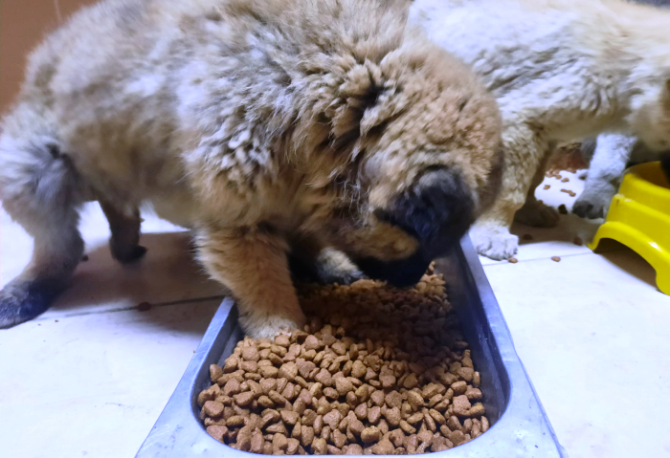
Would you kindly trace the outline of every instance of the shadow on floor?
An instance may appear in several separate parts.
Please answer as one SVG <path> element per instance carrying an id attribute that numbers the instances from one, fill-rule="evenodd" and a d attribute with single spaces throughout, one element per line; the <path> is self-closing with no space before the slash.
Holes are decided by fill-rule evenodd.
<path id="1" fill-rule="evenodd" d="M 108 308 L 130 308 L 144 302 L 159 304 L 220 296 L 224 295 L 224 289 L 220 284 L 209 279 L 194 258 L 194 251 L 188 232 L 142 234 L 141 244 L 148 249 L 147 254 L 136 263 L 129 265 L 122 265 L 113 260 L 106 244 L 92 247 L 87 251 L 88 261 L 81 262 L 74 275 L 70 286 L 57 301 L 53 308 L 60 311 L 75 311 L 85 307 L 94 311 L 97 306 Z"/>
<path id="2" fill-rule="evenodd" d="M 609 239 L 601 239 L 597 253 L 622 270 L 657 289 L 656 278 L 656 273 L 653 267 L 641 256 L 631 249 L 615 240 Z"/>

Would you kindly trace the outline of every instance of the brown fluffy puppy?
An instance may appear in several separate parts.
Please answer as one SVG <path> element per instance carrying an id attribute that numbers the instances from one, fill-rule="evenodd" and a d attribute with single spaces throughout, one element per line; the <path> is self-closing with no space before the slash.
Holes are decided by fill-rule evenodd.
<path id="1" fill-rule="evenodd" d="M 121 262 L 130 262 L 145 254 L 139 244 L 139 205 L 151 204 L 159 216 L 194 230 L 199 258 L 211 276 L 226 285 L 237 299 L 243 326 L 253 337 L 269 337 L 302 324 L 303 318 L 290 277 L 286 254 L 327 266 L 337 265 L 331 254 L 345 253 L 368 275 L 402 285 L 418 281 L 430 261 L 459 240 L 479 212 L 499 146 L 500 121 L 497 106 L 466 68 L 420 36 L 404 37 L 406 0 L 109 0 L 80 12 L 33 53 L 19 102 L 4 121 L 0 141 L 0 191 L 5 209 L 36 239 L 31 264 L 0 293 L 0 326 L 8 327 L 41 314 L 66 285 L 81 256 L 84 245 L 77 228 L 79 204 L 99 200 L 110 222 L 112 254 Z"/>

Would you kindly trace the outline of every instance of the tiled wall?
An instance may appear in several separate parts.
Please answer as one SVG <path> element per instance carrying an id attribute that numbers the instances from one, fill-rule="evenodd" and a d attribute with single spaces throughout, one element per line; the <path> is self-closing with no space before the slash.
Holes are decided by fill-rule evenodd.
<path id="1" fill-rule="evenodd" d="M 60 21 L 84 5 L 91 3 L 95 0 L 0 0 L 0 113 L 4 113 L 14 99 L 23 78 L 26 57 L 30 50 L 40 42 L 45 33 L 57 27 Z"/>

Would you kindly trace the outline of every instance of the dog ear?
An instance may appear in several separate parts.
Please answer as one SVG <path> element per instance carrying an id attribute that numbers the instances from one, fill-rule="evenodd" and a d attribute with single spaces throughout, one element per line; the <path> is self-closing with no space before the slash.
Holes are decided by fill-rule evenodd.
<path id="1" fill-rule="evenodd" d="M 446 254 L 450 247 L 458 243 L 475 219 L 475 203 L 467 184 L 457 171 L 440 166 L 428 167 L 420 177 L 405 191 L 392 200 L 389 208 L 377 210 L 376 215 L 379 219 L 397 226 L 418 239 L 425 250 L 435 257 Z"/>

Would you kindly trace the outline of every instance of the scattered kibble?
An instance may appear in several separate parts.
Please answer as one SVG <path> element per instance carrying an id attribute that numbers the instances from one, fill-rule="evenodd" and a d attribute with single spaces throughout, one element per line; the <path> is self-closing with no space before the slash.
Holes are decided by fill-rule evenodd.
<path id="1" fill-rule="evenodd" d="M 570 179 L 566 177 L 565 179 L 564 177 L 561 181 L 562 183 L 566 183 L 570 181 Z"/>
<path id="2" fill-rule="evenodd" d="M 547 184 L 545 185 L 544 185 L 543 189 L 545 190 L 549 190 L 551 187 L 551 185 Z"/>
<path id="3" fill-rule="evenodd" d="M 557 256 L 554 256 L 550 259 L 555 262 L 559 262 L 561 261 L 561 257 Z"/>
<path id="4" fill-rule="evenodd" d="M 576 195 L 577 194 L 573 191 L 568 189 L 561 189 L 561 191 L 559 192 L 565 193 L 571 196 L 571 197 L 575 197 Z"/>
<path id="5" fill-rule="evenodd" d="M 518 259 L 513 257 L 514 258 L 509 258 L 508 261 L 510 263 L 515 264 L 519 262 Z"/>
<path id="6" fill-rule="evenodd" d="M 144 312 L 149 310 L 153 307 L 152 306 L 149 302 L 140 302 L 142 303 L 138 304 L 137 308 L 140 312 Z"/>
<path id="7" fill-rule="evenodd" d="M 208 433 L 217 440 L 237 449 L 262 454 L 412 454 L 443 451 L 472 440 L 488 430 L 480 386 L 481 376 L 474 368 L 468 345 L 458 329 L 458 323 L 445 297 L 443 276 L 426 274 L 414 289 L 398 290 L 373 280 L 361 280 L 349 286 L 300 286 L 300 299 L 310 323 L 303 329 L 269 340 L 244 338 L 221 366 L 210 365 L 211 387 L 199 393 L 197 401 L 202 408 L 201 417 Z"/>

